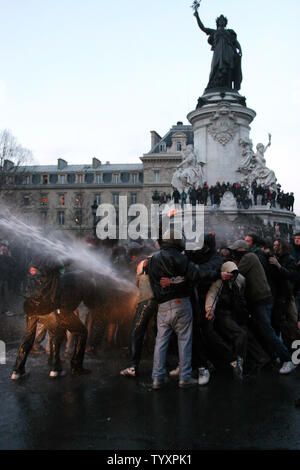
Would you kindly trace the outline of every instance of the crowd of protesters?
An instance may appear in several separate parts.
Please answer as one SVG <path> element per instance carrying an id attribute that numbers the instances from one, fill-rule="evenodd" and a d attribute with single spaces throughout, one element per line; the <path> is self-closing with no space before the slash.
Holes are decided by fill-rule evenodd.
<path id="1" fill-rule="evenodd" d="M 281 189 L 281 185 L 277 185 L 276 190 L 264 185 L 257 184 L 254 180 L 251 186 L 241 183 L 232 183 L 218 182 L 214 185 L 210 186 L 205 182 L 202 186 L 196 187 L 190 187 L 188 191 L 182 191 L 181 193 L 175 188 L 172 195 L 164 192 L 159 193 L 155 191 L 152 197 L 154 203 L 165 204 L 173 200 L 175 204 L 181 204 L 182 206 L 187 203 L 195 206 L 197 204 L 210 205 L 217 209 L 220 205 L 224 194 L 228 191 L 232 193 L 236 201 L 237 209 L 248 209 L 254 206 L 266 206 L 288 210 L 294 212 L 294 193 L 284 193 Z"/>
<path id="2" fill-rule="evenodd" d="M 121 375 L 134 377 L 138 374 L 144 337 L 150 318 L 157 314 L 157 331 L 152 374 L 154 391 L 164 387 L 167 381 L 167 375 L 179 378 L 179 387 L 184 388 L 208 384 L 212 372 L 220 363 L 232 370 L 234 378 L 242 379 L 246 375 L 267 366 L 277 369 L 282 375 L 291 373 L 296 367 L 292 360 L 294 342 L 300 339 L 300 233 L 295 234 L 293 247 L 282 239 L 276 239 L 271 243 L 267 243 L 250 233 L 230 246 L 216 248 L 215 234 L 206 234 L 203 248 L 195 251 L 184 251 L 184 244 L 181 235 L 172 230 L 159 241 L 159 250 L 139 264 L 137 271 L 137 284 L 141 292 L 131 332 L 130 347 L 131 359 L 129 365 L 121 371 Z M 166 361 L 168 346 L 172 332 L 178 336 L 178 366 L 167 373 Z"/>
<path id="3" fill-rule="evenodd" d="M 179 387 L 184 388 L 207 384 L 213 372 L 222 367 L 232 370 L 233 376 L 241 380 L 247 375 L 252 374 L 264 367 L 277 368 L 280 374 L 290 374 L 296 367 L 292 360 L 294 342 L 300 338 L 300 233 L 296 233 L 291 244 L 279 237 L 263 240 L 250 231 L 242 238 L 221 243 L 213 232 L 206 234 L 203 247 L 192 251 L 186 251 L 182 234 L 178 234 L 171 224 L 170 231 L 157 241 L 145 240 L 103 249 L 116 270 L 128 279 L 136 277 L 139 297 L 131 328 L 130 339 L 130 360 L 128 366 L 121 371 L 121 375 L 135 377 L 139 372 L 145 338 L 150 320 L 157 317 L 152 377 L 154 390 L 164 387 L 169 377 L 179 377 Z M 11 245 L 5 240 L 1 240 L 0 247 L 2 313 L 10 314 L 9 298 L 10 278 L 19 284 L 19 289 L 24 288 L 21 273 L 29 269 L 17 265 Z M 82 304 L 76 313 L 79 323 L 85 322 L 84 342 L 87 352 L 96 351 L 100 339 L 93 332 L 93 318 L 88 327 L 89 311 Z M 173 332 L 178 336 L 178 366 L 167 372 L 167 355 L 168 345 Z M 107 342 L 115 340 L 119 319 L 110 317 L 108 304 Z M 39 335 L 43 340 L 50 324 L 44 323 L 44 331 L 38 331 L 35 326 L 37 349 L 41 348 Z M 66 352 L 72 353 L 72 342 L 71 335 L 66 342 Z M 63 376 L 65 371 L 52 372 L 52 377 Z M 12 378 L 17 379 L 23 375 L 14 370 Z M 78 373 L 86 373 L 82 366 Z"/>

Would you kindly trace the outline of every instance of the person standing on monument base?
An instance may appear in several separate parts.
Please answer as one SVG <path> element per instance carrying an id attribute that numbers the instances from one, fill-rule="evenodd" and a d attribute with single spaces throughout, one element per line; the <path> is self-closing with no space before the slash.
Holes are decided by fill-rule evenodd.
<path id="1" fill-rule="evenodd" d="M 172 195 L 172 201 L 173 199 L 175 204 L 179 204 L 180 198 L 180 193 L 177 188 L 175 188 Z"/>

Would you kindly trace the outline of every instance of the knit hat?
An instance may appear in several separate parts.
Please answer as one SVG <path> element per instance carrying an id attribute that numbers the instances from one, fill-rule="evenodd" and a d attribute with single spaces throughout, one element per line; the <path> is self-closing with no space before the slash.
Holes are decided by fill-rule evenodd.
<path id="1" fill-rule="evenodd" d="M 221 268 L 221 272 L 224 273 L 231 273 L 235 271 L 238 271 L 238 267 L 237 266 L 234 262 L 229 261 L 225 263 L 224 263 Z"/>
<path id="2" fill-rule="evenodd" d="M 240 249 L 244 249 L 248 250 L 249 248 L 248 243 L 243 240 L 237 240 L 237 241 L 233 243 L 234 244 L 228 247 L 228 248 L 233 251 Z"/>

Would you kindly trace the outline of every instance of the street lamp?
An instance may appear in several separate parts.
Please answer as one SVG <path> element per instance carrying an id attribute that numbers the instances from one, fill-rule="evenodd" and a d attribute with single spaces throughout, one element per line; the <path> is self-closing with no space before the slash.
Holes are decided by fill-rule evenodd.
<path id="1" fill-rule="evenodd" d="M 93 218 L 93 232 L 94 240 L 96 240 L 96 231 L 97 219 L 97 215 L 96 217 L 98 205 L 96 200 L 95 198 L 93 205 L 91 207 Z"/>

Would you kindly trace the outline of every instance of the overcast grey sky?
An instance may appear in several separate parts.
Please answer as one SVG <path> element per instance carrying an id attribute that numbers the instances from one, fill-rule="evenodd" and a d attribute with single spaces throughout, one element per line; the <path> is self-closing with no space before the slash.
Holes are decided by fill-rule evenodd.
<path id="1" fill-rule="evenodd" d="M 23 145 L 33 150 L 35 162 L 55 164 L 58 157 L 63 157 L 71 163 L 88 163 L 94 155 L 103 161 L 120 162 L 138 162 L 140 156 L 150 149 L 150 130 L 155 130 L 162 136 L 179 120 L 187 124 L 186 115 L 194 108 L 208 81 L 212 54 L 205 35 L 199 30 L 190 7 L 192 0 L 113 0 L 0 0 L 1 21 L 0 40 L 0 127 L 10 129 Z M 243 81 L 240 93 L 247 98 L 247 105 L 258 113 L 252 125 L 251 137 L 255 146 L 260 141 L 266 144 L 268 131 L 272 133 L 272 145 L 266 154 L 267 164 L 274 169 L 284 190 L 296 192 L 298 214 L 300 214 L 299 161 L 298 152 L 300 141 L 299 110 L 300 98 L 299 31 L 300 4 L 298 0 L 203 0 L 199 12 L 206 27 L 214 27 L 216 17 L 223 13 L 229 20 L 228 27 L 236 31 L 243 50 Z"/>

